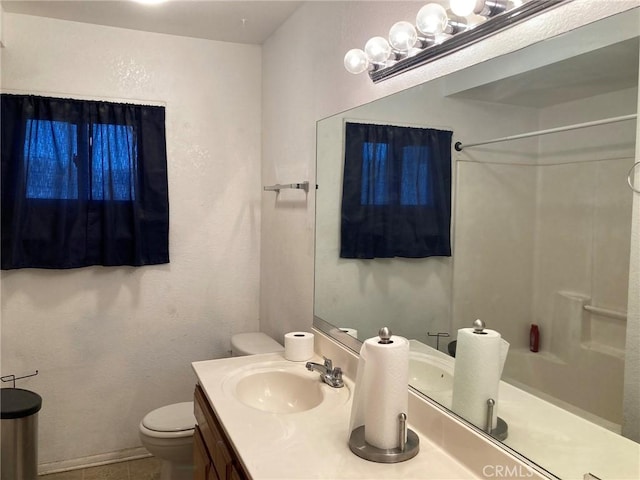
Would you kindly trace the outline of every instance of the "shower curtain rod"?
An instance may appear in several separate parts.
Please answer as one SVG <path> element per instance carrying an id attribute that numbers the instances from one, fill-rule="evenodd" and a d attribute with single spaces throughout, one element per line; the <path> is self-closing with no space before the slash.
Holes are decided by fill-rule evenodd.
<path id="1" fill-rule="evenodd" d="M 543 130 L 494 139 L 486 141 L 466 144 L 459 142 L 455 144 L 456 151 L 461 151 L 466 148 L 482 145 L 526 138 L 560 132 L 607 124 L 620 122 L 637 118 L 637 114 L 632 114 L 593 121 L 577 124 L 559 127 Z"/>

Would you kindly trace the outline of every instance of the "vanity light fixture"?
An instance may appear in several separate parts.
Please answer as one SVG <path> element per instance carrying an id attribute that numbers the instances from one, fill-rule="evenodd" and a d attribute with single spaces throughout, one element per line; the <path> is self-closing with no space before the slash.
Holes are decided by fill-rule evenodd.
<path id="1" fill-rule="evenodd" d="M 491 35 L 534 16 L 547 9 L 573 0 L 441 0 L 424 5 L 417 13 L 415 24 L 405 21 L 399 21 L 392 26 L 387 38 L 376 36 L 367 41 L 363 49 L 354 48 L 348 51 L 344 58 L 344 65 L 347 71 L 356 74 L 368 71 L 370 78 L 375 83 L 420 66 L 477 42 Z"/>

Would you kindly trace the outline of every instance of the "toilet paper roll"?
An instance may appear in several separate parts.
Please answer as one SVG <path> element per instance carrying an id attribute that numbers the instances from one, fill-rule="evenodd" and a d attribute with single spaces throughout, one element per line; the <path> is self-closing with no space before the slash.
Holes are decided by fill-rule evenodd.
<path id="1" fill-rule="evenodd" d="M 304 332 L 291 332 L 286 334 L 284 339 L 285 347 L 284 355 L 287 360 L 294 361 L 306 361 L 312 358 L 314 354 L 314 336 L 312 333 Z"/>
<path id="2" fill-rule="evenodd" d="M 452 406 L 453 411 L 481 429 L 485 430 L 487 426 L 487 400 L 492 398 L 495 402 L 492 421 L 492 428 L 496 428 L 497 423 L 499 383 L 509 347 L 509 343 L 503 340 L 497 331 L 485 329 L 480 333 L 474 333 L 474 328 L 465 328 L 458 330 L 454 375 Z"/>
<path id="3" fill-rule="evenodd" d="M 391 336 L 391 343 L 385 344 L 380 343 L 380 338 L 376 337 L 365 340 L 361 348 L 352 408 L 349 434 L 358 427 L 364 424 L 365 440 L 368 444 L 380 449 L 391 449 L 399 447 L 399 422 L 398 417 L 400 413 L 408 414 L 409 341 L 404 337 Z"/>

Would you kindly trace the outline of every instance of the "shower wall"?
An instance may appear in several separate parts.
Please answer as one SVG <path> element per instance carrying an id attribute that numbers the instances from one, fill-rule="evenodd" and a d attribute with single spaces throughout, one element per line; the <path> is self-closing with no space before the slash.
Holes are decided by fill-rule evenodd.
<path id="1" fill-rule="evenodd" d="M 473 161 L 459 154 L 454 263 L 453 330 L 469 325 L 476 316 L 501 333 L 512 345 L 503 376 L 560 402 L 566 402 L 614 424 L 620 424 L 626 322 L 620 318 L 593 314 L 583 309 L 586 304 L 622 313 L 626 310 L 627 297 L 632 195 L 626 183 L 627 174 L 634 162 L 635 122 L 628 121 L 537 137 L 534 144 L 521 141 L 508 142 L 501 147 L 532 153 L 532 161 L 526 163 L 496 164 L 494 145 L 475 148 Z M 633 88 L 538 109 L 538 129 L 544 129 L 633 113 L 638 89 Z M 528 350 L 530 323 L 540 324 L 541 348 L 537 354 Z"/>
<path id="2" fill-rule="evenodd" d="M 475 319 L 482 319 L 488 328 L 499 331 L 513 346 L 525 347 L 525 339 L 522 333 L 531 316 L 530 308 L 533 285 L 532 270 L 535 233 L 536 168 L 528 164 L 513 164 L 483 163 L 482 157 L 488 158 L 487 163 L 496 156 L 492 153 L 476 151 L 472 153 L 477 161 L 462 160 L 457 162 L 457 177 L 454 246 L 454 275 L 452 329 L 454 337 L 458 329 L 471 326 Z"/>
<path id="3" fill-rule="evenodd" d="M 628 172 L 634 162 L 635 136 L 635 121 L 626 121 L 541 137 L 539 161 L 536 224 L 534 291 L 532 308 L 533 318 L 544 329 L 551 327 L 553 296 L 556 291 L 571 291 L 589 297 L 592 305 L 622 312 L 626 311 L 627 302 L 632 196 L 626 181 Z M 629 108 L 636 104 L 637 89 L 634 88 L 543 109 L 540 114 L 540 126 L 545 129 L 552 125 L 577 123 L 589 119 L 607 118 L 629 113 Z M 592 338 L 585 331 L 582 340 L 590 343 L 592 348 L 608 349 L 621 356 L 624 348 L 625 322 L 617 319 L 593 319 Z M 542 336 L 542 349 L 549 349 L 549 337 Z"/>

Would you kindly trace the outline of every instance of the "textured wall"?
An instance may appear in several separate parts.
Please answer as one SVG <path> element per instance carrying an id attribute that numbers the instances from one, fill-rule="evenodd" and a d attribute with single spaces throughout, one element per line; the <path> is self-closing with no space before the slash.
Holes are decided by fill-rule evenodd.
<path id="1" fill-rule="evenodd" d="M 19 384 L 43 395 L 44 404 L 40 417 L 40 463 L 61 462 L 140 446 L 136 426 L 145 413 L 164 404 L 191 399 L 194 379 L 189 362 L 226 355 L 231 333 L 258 328 L 259 276 L 261 47 L 184 38 L 4 13 L 2 89 L 85 98 L 148 100 L 166 104 L 169 190 L 170 194 L 170 265 L 137 268 L 87 268 L 69 271 L 20 270 L 2 273 L 2 374 L 23 374 L 38 368 L 40 375 Z"/>

